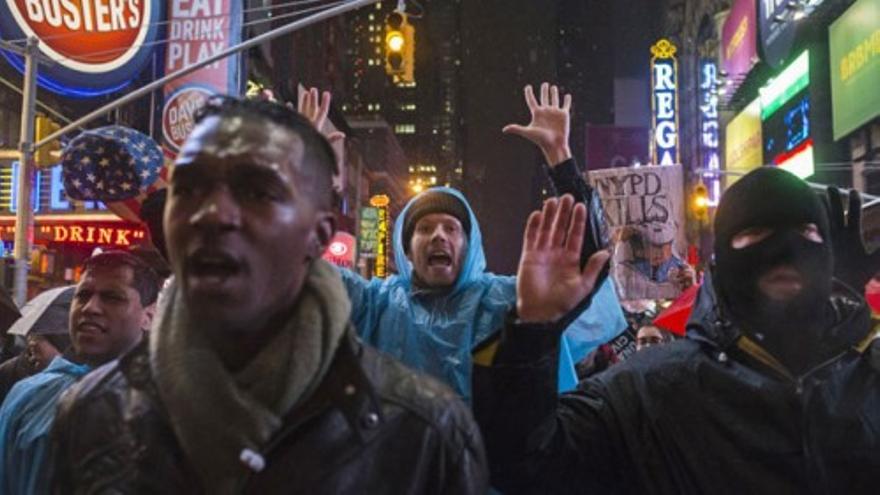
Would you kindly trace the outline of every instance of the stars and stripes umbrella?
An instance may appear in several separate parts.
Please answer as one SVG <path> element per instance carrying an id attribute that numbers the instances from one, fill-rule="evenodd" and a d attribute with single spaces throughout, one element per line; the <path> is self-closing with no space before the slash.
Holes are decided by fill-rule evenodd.
<path id="1" fill-rule="evenodd" d="M 107 203 L 132 199 L 142 194 L 157 180 L 164 161 L 163 153 L 157 143 L 148 136 L 136 130 L 121 126 L 108 126 L 83 132 L 67 144 L 62 155 L 62 167 L 65 190 L 70 198 L 78 200 L 99 201 Z"/>

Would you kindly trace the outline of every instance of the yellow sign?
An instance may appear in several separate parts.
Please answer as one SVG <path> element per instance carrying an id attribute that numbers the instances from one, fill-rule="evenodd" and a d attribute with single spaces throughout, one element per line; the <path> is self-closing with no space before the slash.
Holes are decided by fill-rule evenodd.
<path id="1" fill-rule="evenodd" d="M 379 208 L 388 206 L 390 203 L 390 199 L 387 195 L 382 194 L 378 195 L 375 195 L 370 198 L 370 204 L 371 206 Z"/>
<path id="2" fill-rule="evenodd" d="M 725 163 L 727 172 L 732 172 L 725 175 L 726 188 L 733 184 L 739 177 L 763 164 L 763 146 L 761 126 L 761 112 L 760 101 L 756 99 L 749 105 L 727 125 L 726 133 Z"/>
<path id="3" fill-rule="evenodd" d="M 374 274 L 375 277 L 384 278 L 387 276 L 387 257 L 388 221 L 388 213 L 386 207 L 378 207 L 376 256 Z M 382 197 L 387 199 L 387 195 Z"/>

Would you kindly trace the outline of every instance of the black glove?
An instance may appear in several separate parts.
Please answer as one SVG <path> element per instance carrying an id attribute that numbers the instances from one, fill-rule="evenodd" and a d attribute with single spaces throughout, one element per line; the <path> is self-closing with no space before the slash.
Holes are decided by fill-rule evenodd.
<path id="1" fill-rule="evenodd" d="M 863 292 L 866 284 L 880 269 L 880 250 L 869 254 L 863 242 L 861 232 L 861 197 L 858 191 L 852 189 L 849 194 L 849 205 L 848 212 L 844 212 L 841 192 L 835 187 L 828 187 L 827 192 L 832 242 L 835 263 L 834 270 L 834 276 L 859 292 Z"/>

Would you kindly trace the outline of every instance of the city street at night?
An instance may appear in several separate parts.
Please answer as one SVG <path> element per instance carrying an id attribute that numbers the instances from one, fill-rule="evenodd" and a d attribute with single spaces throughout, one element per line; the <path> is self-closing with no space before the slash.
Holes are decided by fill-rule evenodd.
<path id="1" fill-rule="evenodd" d="M 0 0 L 0 495 L 86 494 L 446 494 L 735 493 L 874 494 L 880 479 L 880 157 L 880 0 Z"/>

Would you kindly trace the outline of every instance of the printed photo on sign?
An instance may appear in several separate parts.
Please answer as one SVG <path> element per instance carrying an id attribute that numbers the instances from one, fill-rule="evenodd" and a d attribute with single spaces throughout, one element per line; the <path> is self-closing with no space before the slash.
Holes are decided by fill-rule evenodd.
<path id="1" fill-rule="evenodd" d="M 619 295 L 623 300 L 648 299 L 674 299 L 680 292 L 680 285 L 676 282 L 680 272 L 686 267 L 686 240 L 684 235 L 683 180 L 681 165 L 608 169 L 589 172 L 589 181 L 598 193 L 602 202 L 611 235 L 612 262 L 611 273 L 617 287 Z"/>

